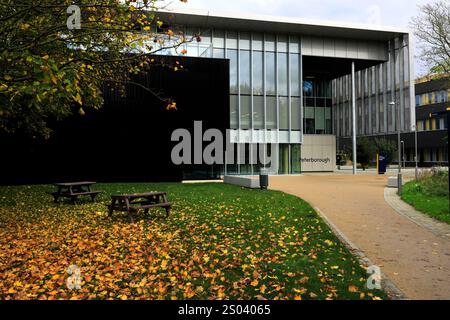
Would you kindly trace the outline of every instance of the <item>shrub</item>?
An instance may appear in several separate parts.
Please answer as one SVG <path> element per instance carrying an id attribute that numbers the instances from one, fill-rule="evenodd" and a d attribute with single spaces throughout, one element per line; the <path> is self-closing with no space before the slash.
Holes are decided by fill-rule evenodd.
<path id="1" fill-rule="evenodd" d="M 427 171 L 421 173 L 415 186 L 415 191 L 429 195 L 436 196 L 449 196 L 448 183 L 448 172 L 443 170 L 434 169 L 431 171 Z"/>

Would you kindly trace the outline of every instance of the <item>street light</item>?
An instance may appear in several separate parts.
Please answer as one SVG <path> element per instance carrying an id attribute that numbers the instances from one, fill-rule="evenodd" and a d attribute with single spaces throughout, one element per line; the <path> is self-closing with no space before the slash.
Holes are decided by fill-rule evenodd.
<path id="1" fill-rule="evenodd" d="M 393 101 L 389 103 L 390 106 L 395 107 L 397 106 L 397 111 L 398 109 L 397 116 L 397 123 L 398 143 L 398 174 L 397 178 L 398 188 L 398 193 L 401 197 L 402 193 L 402 174 L 401 153 L 401 130 L 400 125 L 401 127 L 400 116 L 400 109 L 396 102 L 394 101 Z"/>
<path id="2" fill-rule="evenodd" d="M 405 148 L 405 142 L 403 141 L 401 141 L 402 149 L 402 156 L 403 168 L 406 169 L 406 163 Z"/>

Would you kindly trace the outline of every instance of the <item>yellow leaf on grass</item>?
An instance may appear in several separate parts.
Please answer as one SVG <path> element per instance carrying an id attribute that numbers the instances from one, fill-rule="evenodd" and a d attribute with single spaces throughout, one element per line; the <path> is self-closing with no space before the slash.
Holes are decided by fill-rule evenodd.
<path id="1" fill-rule="evenodd" d="M 259 284 L 258 280 L 256 279 L 254 280 L 250 283 L 250 284 L 255 287 Z"/>
<path id="2" fill-rule="evenodd" d="M 348 291 L 352 293 L 356 293 L 360 291 L 359 290 L 356 286 L 352 285 L 351 285 L 348 287 Z"/>

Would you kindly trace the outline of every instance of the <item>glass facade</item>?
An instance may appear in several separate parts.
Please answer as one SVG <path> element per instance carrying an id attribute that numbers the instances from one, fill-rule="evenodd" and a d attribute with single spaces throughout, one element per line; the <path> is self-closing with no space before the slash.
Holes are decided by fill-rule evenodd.
<path id="1" fill-rule="evenodd" d="M 186 35 L 201 34 L 202 41 L 185 44 L 182 49 L 187 49 L 187 56 L 228 59 L 230 70 L 230 127 L 236 134 L 235 142 L 242 145 L 235 157 L 250 159 L 257 158 L 251 144 L 262 143 L 268 146 L 273 139 L 267 139 L 267 133 L 274 132 L 276 142 L 280 145 L 278 174 L 293 174 L 301 172 L 300 160 L 303 134 L 314 135 L 335 135 L 339 137 L 349 137 L 352 133 L 351 75 L 346 75 L 333 80 L 303 76 L 302 53 L 307 45 L 302 46 L 302 35 L 296 35 L 197 28 L 186 28 Z M 416 123 L 410 104 L 415 97 L 409 89 L 410 79 L 410 55 L 407 35 L 386 42 L 386 53 L 382 45 L 374 61 L 386 61 L 372 67 L 356 72 L 355 85 L 356 89 L 357 135 L 373 135 L 391 133 L 397 130 L 396 112 L 387 104 L 394 99 L 401 105 L 401 130 L 408 131 Z M 251 165 L 227 165 L 225 171 L 234 174 L 254 174 L 260 171 L 260 163 Z M 317 48 L 327 41 L 313 41 L 308 55 L 326 57 L 330 54 Z M 417 105 L 423 101 L 440 101 L 448 98 L 444 92 L 425 97 L 416 97 Z M 347 46 L 346 58 L 350 59 L 353 50 Z M 353 59 L 371 61 L 369 57 L 359 57 Z M 337 55 L 339 49 L 336 42 L 333 52 Z M 177 54 L 172 51 L 161 54 Z M 387 59 L 381 57 L 385 52 Z M 355 51 L 359 54 L 359 48 Z"/>
<path id="2" fill-rule="evenodd" d="M 372 67 L 355 72 L 356 100 L 357 136 L 372 136 L 389 134 L 397 132 L 398 123 L 397 118 L 397 110 L 389 106 L 389 102 L 395 101 L 400 108 L 400 129 L 404 132 L 412 131 L 415 125 L 415 111 L 411 103 L 414 98 L 410 88 L 411 78 L 409 65 L 411 64 L 409 50 L 408 36 L 404 35 L 388 42 L 388 60 Z M 351 74 L 332 80 L 332 95 L 334 130 L 338 137 L 348 137 L 352 136 L 351 111 L 352 106 L 351 93 Z M 430 95 L 425 95 L 424 99 L 428 101 Z M 416 105 L 420 99 L 416 96 Z"/>

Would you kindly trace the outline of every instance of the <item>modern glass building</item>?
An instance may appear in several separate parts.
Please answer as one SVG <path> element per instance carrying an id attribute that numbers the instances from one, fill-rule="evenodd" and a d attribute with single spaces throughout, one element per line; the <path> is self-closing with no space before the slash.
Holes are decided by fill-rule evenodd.
<path id="1" fill-rule="evenodd" d="M 400 109 L 400 129 L 404 132 L 415 130 L 415 120 L 412 57 L 410 41 L 411 37 L 407 30 L 306 21 L 296 19 L 217 14 L 197 11 L 162 12 L 165 28 L 183 31 L 188 38 L 200 35 L 202 41 L 194 41 L 177 50 L 172 49 L 159 52 L 164 55 L 181 55 L 181 49 L 185 49 L 188 56 L 209 59 L 225 59 L 229 61 L 230 129 L 232 129 L 232 141 L 240 146 L 238 153 L 245 153 L 245 159 L 251 160 L 256 157 L 252 145 L 274 143 L 280 145 L 278 169 L 278 174 L 296 174 L 307 171 L 334 171 L 339 139 L 353 136 L 352 107 L 355 102 L 356 120 L 356 135 L 361 136 L 385 135 L 397 131 L 397 111 L 388 104 L 394 100 Z M 225 165 L 225 174 L 258 174 L 261 164 Z"/>

